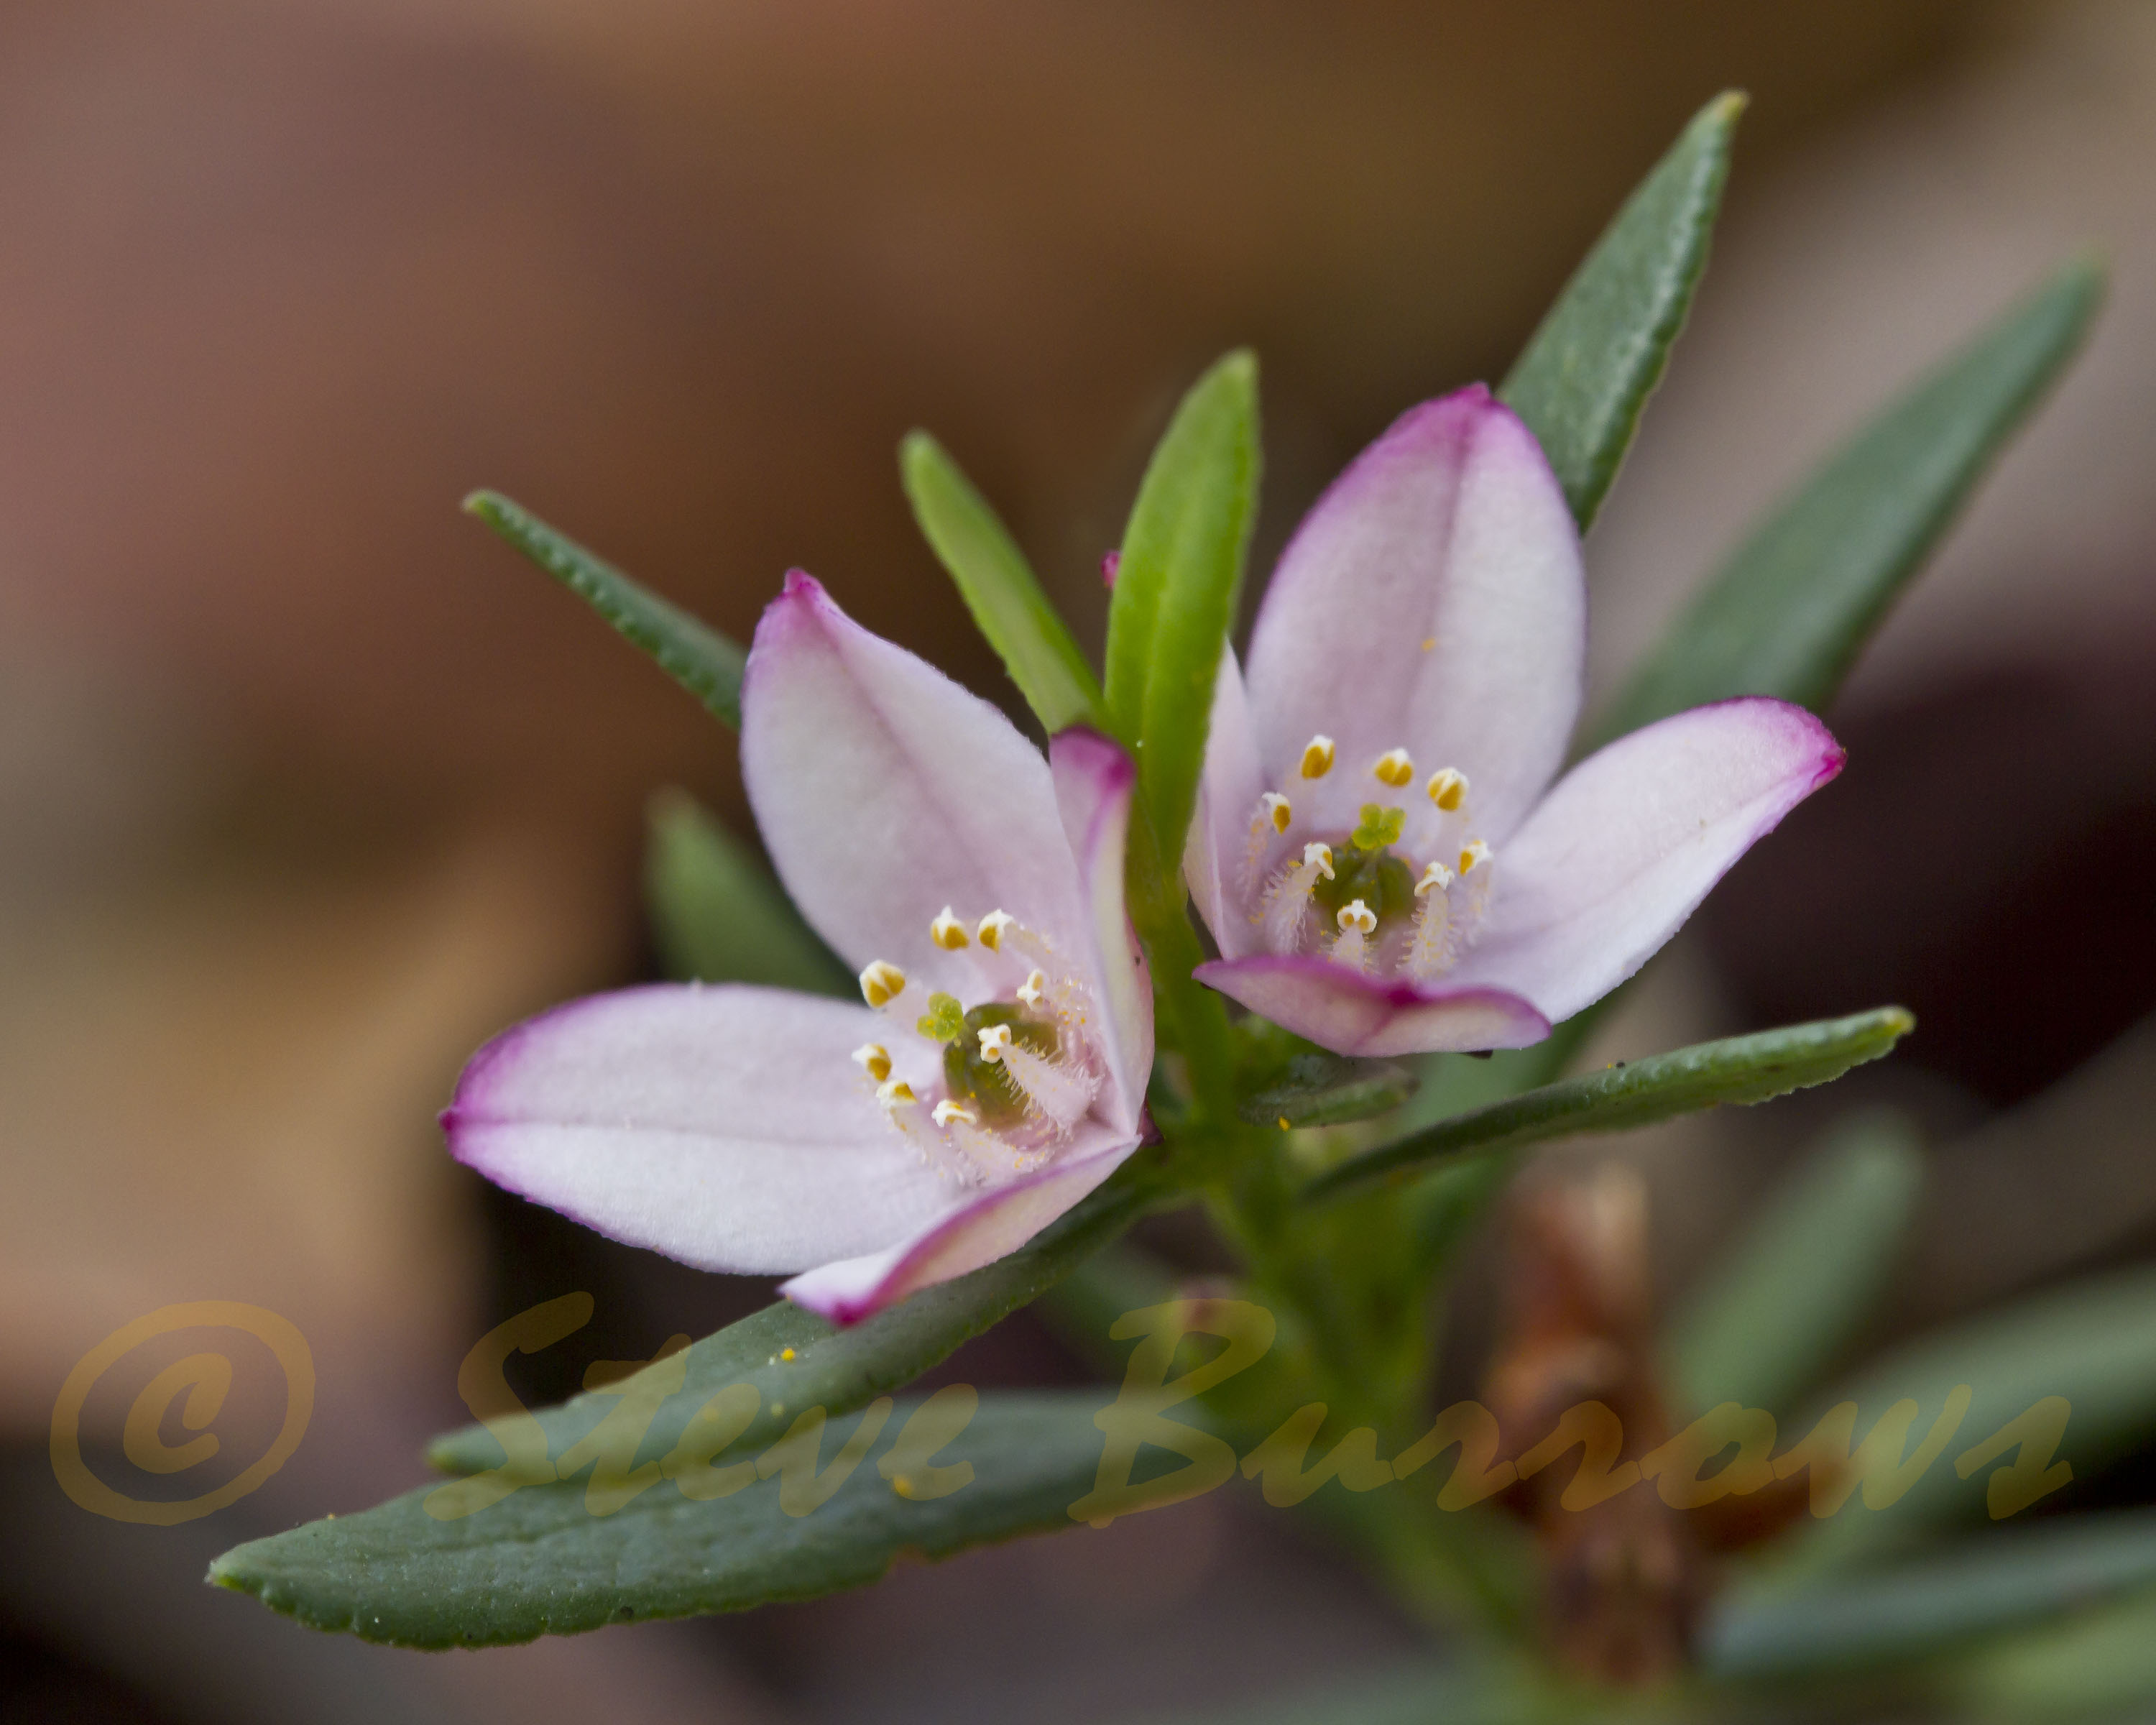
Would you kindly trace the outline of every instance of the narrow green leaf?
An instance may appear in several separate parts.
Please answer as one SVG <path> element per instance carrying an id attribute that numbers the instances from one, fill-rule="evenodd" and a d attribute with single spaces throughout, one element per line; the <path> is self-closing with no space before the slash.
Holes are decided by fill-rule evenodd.
<path id="1" fill-rule="evenodd" d="M 856 995 L 856 981 L 807 925 L 774 877 L 752 850 L 685 793 L 670 788 L 655 794 L 649 806 L 645 872 L 646 900 L 662 961 L 670 974 L 683 979 L 759 983 L 851 998 Z"/>
<path id="2" fill-rule="evenodd" d="M 649 655 L 722 722 L 738 731 L 744 651 L 737 644 L 652 593 L 509 499 L 482 490 L 466 498 L 463 507 L 587 603 L 621 634 Z"/>
<path id="3" fill-rule="evenodd" d="M 1809 1387 L 1865 1318 L 1886 1283 L 1924 1181 L 1924 1163 L 1917 1133 L 1905 1117 L 1881 1111 L 1851 1119 L 1769 1199 L 1764 1213 L 1733 1245 L 1675 1324 L 1664 1350 L 1675 1384 L 1694 1410 L 1728 1401 L 1783 1412 Z"/>
<path id="4" fill-rule="evenodd" d="M 924 430 L 914 430 L 901 444 L 901 480 L 922 532 L 953 579 L 980 630 L 1001 657 L 1010 675 L 1050 736 L 1079 723 L 1107 728 L 1099 686 L 1088 664 L 1007 529 L 945 450 Z"/>
<path id="5" fill-rule="evenodd" d="M 424 1508 L 430 1490 L 239 1546 L 215 1560 L 208 1577 L 315 1628 L 352 1632 L 366 1640 L 424 1648 L 498 1645 L 600 1628 L 611 1623 L 738 1609 L 773 1601 L 808 1598 L 874 1581 L 904 1552 L 937 1558 L 972 1545 L 1070 1525 L 1067 1509 L 1093 1486 L 1103 1443 L 1093 1418 L 1106 1391 L 985 1397 L 968 1426 L 932 1460 L 937 1467 L 973 1466 L 972 1480 L 927 1501 L 901 1497 L 875 1461 L 861 1461 L 823 1504 L 798 1517 L 784 1512 L 781 1479 L 760 1479 L 729 1495 L 694 1502 L 656 1468 L 649 1485 L 607 1515 L 592 1513 L 583 1479 L 526 1486 L 460 1519 L 435 1520 Z M 824 1435 L 820 1462 L 828 1468 L 855 1423 L 834 1420 Z M 887 1456 L 916 1404 L 895 1409 L 876 1440 Z M 757 1454 L 760 1439 L 731 1445 L 721 1466 Z M 656 1459 L 670 1445 L 647 1440 L 642 1453 Z"/>
<path id="6" fill-rule="evenodd" d="M 1419 1081 L 1409 1065 L 1383 1060 L 1348 1060 L 1329 1055 L 1301 1055 L 1291 1060 L 1283 1082 L 1249 1096 L 1239 1109 L 1242 1118 L 1250 1123 L 1281 1128 L 1338 1125 L 1373 1118 L 1398 1108 L 1414 1093 Z"/>
<path id="7" fill-rule="evenodd" d="M 1948 1703 L 1939 1716 L 1966 1720 L 2121 1722 L 2156 1717 L 2156 1590 L 2143 1589 L 2096 1610 L 2082 1610 L 1977 1648 L 1960 1649 L 1938 1676 Z"/>
<path id="8" fill-rule="evenodd" d="M 1218 362 L 1186 394 L 1152 458 L 1127 524 L 1110 611 L 1106 701 L 1115 732 L 1135 752 L 1141 792 L 1160 855 L 1173 867 L 1181 857 L 1204 756 L 1214 678 L 1235 609 L 1255 507 L 1260 465 L 1255 358 L 1240 350 Z"/>
<path id="9" fill-rule="evenodd" d="M 644 1447 L 654 1455 L 670 1447 L 708 1398 L 736 1383 L 752 1385 L 762 1395 L 761 1409 L 738 1441 L 749 1448 L 774 1440 L 803 1409 L 822 1405 L 834 1418 L 911 1382 L 969 1339 L 1032 1300 L 1142 1214 L 1152 1196 L 1139 1181 L 1122 1178 L 1096 1193 L 1016 1253 L 963 1277 L 933 1286 L 850 1328 L 837 1330 L 814 1314 L 782 1301 L 688 1348 L 684 1387 L 660 1406 Z M 444 1471 L 466 1475 L 503 1466 L 504 1448 L 483 1425 L 473 1425 L 438 1438 L 427 1451 L 429 1462 Z M 557 1456 L 586 1436 L 619 1403 L 619 1394 L 593 1393 L 535 1413 Z"/>
<path id="10" fill-rule="evenodd" d="M 1887 1007 L 1845 1019 L 1817 1022 L 1699 1045 L 1553 1084 L 1449 1119 L 1340 1164 L 1306 1188 L 1306 1198 L 1328 1197 L 1382 1176 L 1423 1169 L 1471 1151 L 1487 1154 L 1567 1135 L 1630 1130 L 1724 1103 L 1755 1103 L 1839 1077 L 1851 1067 L 1885 1055 L 1915 1023 L 1905 1009 Z"/>
<path id="11" fill-rule="evenodd" d="M 1783 1680 L 1913 1661 L 1964 1642 L 2035 1622 L 2128 1590 L 2156 1584 L 2156 1511 L 2084 1514 L 1958 1543 L 1945 1553 L 1775 1598 L 1737 1604 L 1712 1620 L 1703 1641 L 1702 1663 L 1709 1675 L 1727 1680 Z"/>
<path id="12" fill-rule="evenodd" d="M 1950 1461 L 2046 1398 L 2063 1397 L 2071 1410 L 2059 1453 L 2082 1476 L 2147 1443 L 2156 1427 L 2156 1271 L 2141 1267 L 2059 1288 L 1922 1338 L 1866 1364 L 1861 1375 L 1809 1397 L 1810 1414 L 1848 1399 L 1859 1404 L 1858 1438 L 1880 1414 L 1902 1398 L 1915 1399 L 1920 1409 L 1912 1450 L 1957 1385 L 1969 1385 L 1974 1399 L 1945 1454 L 1889 1508 L 1874 1512 L 1852 1501 L 1791 1553 L 1783 1573 L 1791 1582 L 1875 1558 L 1880 1549 L 1947 1523 L 1986 1517 L 1989 1465 L 1962 1479 Z M 1789 1424 L 1783 1448 L 1799 1441 L 1810 1424 Z"/>
<path id="13" fill-rule="evenodd" d="M 1907 391 L 1845 444 L 1747 539 L 1677 623 L 1596 730 L 1604 741 L 1681 710 L 1739 695 L 1771 695 L 1823 711 L 1894 600 L 1943 535 L 1979 477 L 2077 348 L 2102 295 L 2102 270 L 2086 259 L 2071 264 Z"/>
<path id="14" fill-rule="evenodd" d="M 1535 430 L 1583 531 L 1590 525 L 1632 439 L 1647 398 L 1660 379 L 1703 270 L 1729 166 L 1736 125 L 1746 103 L 1743 94 L 1726 91 L 1702 109 L 1631 196 L 1568 284 L 1503 383 L 1500 396 Z"/>

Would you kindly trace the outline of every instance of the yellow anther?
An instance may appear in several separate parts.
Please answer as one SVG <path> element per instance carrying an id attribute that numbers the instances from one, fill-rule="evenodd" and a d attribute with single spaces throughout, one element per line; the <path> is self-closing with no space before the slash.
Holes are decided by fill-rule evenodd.
<path id="1" fill-rule="evenodd" d="M 981 919 L 975 932 L 982 946 L 993 952 L 998 950 L 1004 932 L 1013 925 L 1015 919 L 998 908 Z"/>
<path id="2" fill-rule="evenodd" d="M 892 1080 L 882 1084 L 877 1091 L 877 1101 L 888 1111 L 915 1104 L 918 1100 L 907 1083 L 900 1080 Z"/>
<path id="3" fill-rule="evenodd" d="M 1428 865 L 1414 889 L 1415 896 L 1423 896 L 1434 890 L 1441 891 L 1450 886 L 1455 878 L 1454 873 L 1440 862 L 1433 860 Z"/>
<path id="4" fill-rule="evenodd" d="M 992 1065 L 1001 1063 L 1004 1052 L 1012 1045 L 1012 1033 L 1008 1024 L 997 1024 L 978 1029 L 979 1056 L 985 1063 Z"/>
<path id="5" fill-rule="evenodd" d="M 947 905 L 932 923 L 930 931 L 932 941 L 940 948 L 948 951 L 963 950 L 969 942 L 969 938 L 963 926 L 954 915 L 951 907 Z"/>
<path id="6" fill-rule="evenodd" d="M 979 1117 L 977 1112 L 952 1100 L 947 1099 L 937 1103 L 933 1111 L 934 1122 L 939 1127 L 947 1127 L 954 1122 L 962 1122 L 969 1125 L 978 1125 Z"/>
<path id="7" fill-rule="evenodd" d="M 1286 797 L 1276 793 L 1265 793 L 1261 800 L 1261 819 L 1269 822 L 1276 833 L 1286 833 L 1292 818 L 1291 804 Z"/>
<path id="8" fill-rule="evenodd" d="M 1300 766 L 1301 777 L 1310 779 L 1322 778 L 1332 768 L 1335 757 L 1335 743 L 1329 737 L 1320 734 L 1312 737 L 1302 753 Z"/>
<path id="9" fill-rule="evenodd" d="M 1016 997 L 1029 1007 L 1037 1005 L 1045 994 L 1046 979 L 1044 972 L 1037 968 L 1029 972 L 1024 982 L 1016 991 Z"/>
<path id="10" fill-rule="evenodd" d="M 1382 783 L 1396 788 L 1409 785 L 1415 773 L 1412 758 L 1404 748 L 1394 747 L 1378 757 L 1373 766 L 1373 773 Z"/>
<path id="11" fill-rule="evenodd" d="M 1329 845 L 1321 842 L 1314 842 L 1306 845 L 1302 860 L 1305 866 L 1315 865 L 1326 880 L 1334 880 L 1333 856 Z"/>
<path id="12" fill-rule="evenodd" d="M 870 1079 L 880 1085 L 889 1079 L 891 1069 L 891 1060 L 887 1050 L 883 1045 L 870 1043 L 853 1050 L 851 1058 L 863 1068 Z"/>
<path id="13" fill-rule="evenodd" d="M 1492 852 L 1483 840 L 1475 839 L 1461 850 L 1459 859 L 1459 872 L 1463 875 L 1467 874 L 1479 865 L 1490 862 L 1492 859 Z"/>
<path id="14" fill-rule="evenodd" d="M 1374 932 L 1377 926 L 1377 918 L 1363 899 L 1358 898 L 1342 908 L 1337 914 L 1337 922 L 1343 933 L 1351 931 L 1366 936 Z"/>
<path id="15" fill-rule="evenodd" d="M 1428 781 L 1425 788 L 1430 798 L 1440 810 L 1448 813 L 1456 812 L 1462 805 L 1469 788 L 1467 778 L 1455 768 L 1445 768 L 1433 774 Z"/>
<path id="16" fill-rule="evenodd" d="M 902 993 L 906 986 L 906 977 L 899 968 L 886 961 L 878 960 L 871 963 L 860 973 L 860 983 L 865 1001 L 872 1008 L 881 1008 Z"/>

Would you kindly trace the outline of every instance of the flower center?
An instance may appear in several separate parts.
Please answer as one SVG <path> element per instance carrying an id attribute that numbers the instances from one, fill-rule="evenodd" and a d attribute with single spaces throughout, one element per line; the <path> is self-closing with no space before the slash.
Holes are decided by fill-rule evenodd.
<path id="1" fill-rule="evenodd" d="M 894 1128 L 917 1142 L 934 1165 L 965 1183 L 997 1183 L 1051 1159 L 1087 1114 L 1104 1081 L 1104 1068 L 1090 1037 L 1096 1017 L 1089 991 L 1044 938 L 998 909 L 981 918 L 971 932 L 948 906 L 930 925 L 930 938 L 943 952 L 970 951 L 979 984 L 971 1007 L 947 991 L 924 993 L 895 964 L 877 960 L 861 973 L 862 996 L 891 1025 L 891 1041 L 867 1044 L 853 1055 Z"/>
<path id="2" fill-rule="evenodd" d="M 1413 794 L 1415 767 L 1406 748 L 1393 748 L 1369 764 L 1374 799 L 1362 804 L 1353 831 L 1311 832 L 1287 791 L 1265 793 L 1250 823 L 1245 883 L 1255 902 L 1251 921 L 1262 926 L 1270 950 L 1289 954 L 1315 946 L 1333 961 L 1364 973 L 1429 982 L 1451 968 L 1479 934 L 1494 891 L 1495 858 L 1488 845 L 1473 834 L 1469 780 L 1457 768 L 1443 768 L 1425 780 L 1422 792 L 1432 811 L 1409 839 L 1409 810 L 1394 798 Z M 1331 738 L 1319 736 L 1305 747 L 1297 767 L 1299 778 L 1322 778 L 1332 772 L 1337 752 Z"/>

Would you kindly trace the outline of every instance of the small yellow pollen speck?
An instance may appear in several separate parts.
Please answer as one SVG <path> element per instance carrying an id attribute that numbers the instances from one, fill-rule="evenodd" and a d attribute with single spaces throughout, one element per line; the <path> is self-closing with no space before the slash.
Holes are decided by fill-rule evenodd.
<path id="1" fill-rule="evenodd" d="M 1290 1122 L 1286 1117 L 1283 1116 L 1278 1117 L 1278 1127 L 1284 1132 L 1291 1129 Z"/>
<path id="2" fill-rule="evenodd" d="M 1016 920 L 998 908 L 980 920 L 976 931 L 976 937 L 983 946 L 992 952 L 998 950 L 1003 933 Z"/>
<path id="3" fill-rule="evenodd" d="M 871 963 L 860 974 L 860 983 L 865 1003 L 872 1008 L 881 1008 L 902 993 L 906 985 L 906 977 L 899 968 L 886 961 L 878 960 Z"/>
<path id="4" fill-rule="evenodd" d="M 909 1476 L 900 1475 L 894 1477 L 891 1482 L 894 1491 L 902 1497 L 911 1499 L 913 1494 L 913 1483 Z"/>
<path id="5" fill-rule="evenodd" d="M 1437 644 L 1437 638 L 1433 635 L 1424 638 L 1420 644 L 1420 650 L 1426 653 L 1433 650 Z"/>
<path id="6" fill-rule="evenodd" d="M 932 941 L 940 948 L 949 951 L 961 950 L 970 942 L 963 925 L 954 916 L 951 907 L 947 905 L 932 923 L 930 931 Z"/>
<path id="7" fill-rule="evenodd" d="M 1312 737 L 1303 752 L 1300 765 L 1300 776 L 1310 779 L 1322 778 L 1332 768 L 1335 757 L 1335 746 L 1332 738 L 1321 734 Z"/>
<path id="8" fill-rule="evenodd" d="M 789 1347 L 782 1350 L 780 1358 L 783 1361 L 790 1363 L 796 1358 L 796 1351 Z"/>
<path id="9" fill-rule="evenodd" d="M 1425 787 L 1429 797 L 1440 810 L 1448 813 L 1455 812 L 1461 807 L 1469 788 L 1467 778 L 1455 768 L 1445 768 L 1433 774 Z"/>
<path id="10" fill-rule="evenodd" d="M 1415 770 L 1411 758 L 1404 748 L 1394 747 L 1378 757 L 1372 768 L 1373 774 L 1381 782 L 1394 788 L 1404 787 L 1411 782 Z"/>

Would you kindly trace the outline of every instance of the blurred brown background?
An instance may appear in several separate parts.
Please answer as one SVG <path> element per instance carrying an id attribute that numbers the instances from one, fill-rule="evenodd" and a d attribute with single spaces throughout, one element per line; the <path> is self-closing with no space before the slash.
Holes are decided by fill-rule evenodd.
<path id="1" fill-rule="evenodd" d="M 1853 752 L 1845 779 L 1761 852 L 1660 969 L 1612 1043 L 1642 1047 L 1899 998 L 1923 1023 L 1906 1057 L 1834 1098 L 1641 1139 L 1674 1281 L 1796 1143 L 1861 1091 L 1911 1106 L 1943 1142 L 2076 1070 L 2156 1005 L 2156 16 L 2128 0 L 2011 6 L 1955 0 L 1530 0 L 1510 5 L 623 0 L 24 0 L 0 12 L 0 1414 L 17 1445 L 0 1504 L 0 1703 L 13 1717 L 1095 1717 L 1253 1694 L 1413 1647 L 1409 1627 L 1306 1535 L 1224 1502 L 978 1556 L 816 1607 L 436 1660 L 318 1639 L 197 1584 L 206 1556 L 244 1537 L 415 1483 L 419 1440 L 455 1418 L 454 1363 L 493 1317 L 574 1286 L 595 1289 L 602 1316 L 563 1372 L 712 1324 L 759 1293 L 611 1250 L 480 1191 L 443 1157 L 430 1118 L 469 1050 L 515 1016 L 646 966 L 634 885 L 644 799 L 673 781 L 741 815 L 730 741 L 671 685 L 455 509 L 473 485 L 501 488 L 738 635 L 792 563 L 814 569 L 856 615 L 999 700 L 1012 694 L 912 531 L 894 479 L 899 434 L 931 425 L 1001 506 L 1091 644 L 1102 622 L 1096 567 L 1174 393 L 1229 344 L 1261 352 L 1268 459 L 1259 568 L 1331 472 L 1405 404 L 1502 367 L 1604 219 L 1696 106 L 1726 85 L 1753 92 L 1726 221 L 1693 325 L 1590 548 L 1603 692 L 1753 514 L 1894 388 L 2087 241 L 2112 255 L 2115 295 L 2092 352 L 2020 445 L 1831 716 Z M 96 1522 L 58 1496 L 42 1448 L 59 1380 L 100 1337 L 159 1304 L 253 1300 L 300 1324 L 323 1375 L 316 1429 L 271 1489 L 206 1522 L 167 1532 Z M 2005 1119 L 1943 1181 L 1898 1322 L 1935 1317 L 2156 1240 L 2156 1184 L 2141 1173 L 2156 1059 L 2133 1042 L 2082 1082 L 2083 1114 L 2039 1178 Z M 1022 1323 L 967 1366 L 977 1379 L 1052 1380 L 1077 1369 Z"/>

